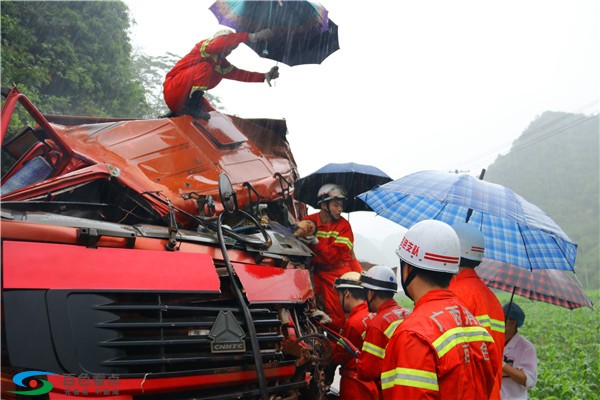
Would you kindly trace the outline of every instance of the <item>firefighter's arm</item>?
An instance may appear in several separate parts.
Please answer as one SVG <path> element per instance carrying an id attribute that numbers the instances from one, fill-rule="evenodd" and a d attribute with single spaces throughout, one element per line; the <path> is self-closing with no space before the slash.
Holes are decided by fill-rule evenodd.
<path id="1" fill-rule="evenodd" d="M 244 32 L 239 33 L 232 33 L 214 38 L 210 39 L 210 40 L 203 49 L 204 52 L 213 55 L 218 54 L 222 52 L 227 49 L 235 47 L 249 39 L 249 34 Z"/>
<path id="2" fill-rule="evenodd" d="M 358 360 L 358 373 L 360 380 L 369 381 L 377 381 L 380 377 L 382 364 L 385 352 L 385 344 L 387 340 L 383 332 L 378 329 L 372 327 L 368 327 L 366 333 L 365 338 Z"/>
<path id="3" fill-rule="evenodd" d="M 386 348 L 385 355 L 382 365 L 381 386 L 385 398 L 411 399 L 415 398 L 424 399 L 440 399 L 436 370 L 436 361 L 437 355 L 432 347 L 419 335 L 413 332 L 401 331 L 393 335 Z"/>
<path id="4" fill-rule="evenodd" d="M 342 260 L 351 260 L 352 256 L 353 242 L 353 237 L 351 229 L 342 229 L 339 233 L 336 239 L 332 242 L 328 240 L 319 240 L 314 247 L 314 251 L 318 254 L 320 258 L 330 265 L 335 265 Z"/>

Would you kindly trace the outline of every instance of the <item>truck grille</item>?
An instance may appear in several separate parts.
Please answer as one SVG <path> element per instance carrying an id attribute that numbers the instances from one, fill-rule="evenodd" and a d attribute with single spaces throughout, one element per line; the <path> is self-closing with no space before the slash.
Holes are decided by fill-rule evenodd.
<path id="1" fill-rule="evenodd" d="M 83 366 L 87 371 L 116 373 L 120 375 L 155 373 L 211 373 L 218 369 L 254 369 L 254 360 L 246 324 L 241 309 L 232 298 L 226 298 L 222 295 L 183 293 L 76 293 L 70 292 L 67 301 L 70 305 L 88 304 L 88 310 L 69 314 L 76 315 L 86 314 L 85 318 L 70 319 L 73 335 L 84 334 L 75 340 L 78 354 L 87 353 Z M 274 307 L 261 306 L 250 308 L 257 334 L 263 363 L 283 361 L 284 357 L 279 348 L 283 337 L 280 333 L 281 322 Z M 245 333 L 245 352 L 211 353 L 211 339 L 208 335 L 220 311 L 229 311 Z M 84 333 L 91 328 L 94 332 Z"/>

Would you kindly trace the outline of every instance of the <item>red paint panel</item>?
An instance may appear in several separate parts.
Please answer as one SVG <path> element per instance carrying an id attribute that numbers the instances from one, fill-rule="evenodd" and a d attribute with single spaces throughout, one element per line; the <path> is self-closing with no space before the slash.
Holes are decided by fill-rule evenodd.
<path id="1" fill-rule="evenodd" d="M 50 394 L 50 399 L 63 399 L 59 393 L 69 389 L 72 393 L 75 388 L 81 392 L 85 388 L 94 395 L 96 389 L 118 389 L 119 395 L 135 395 L 141 393 L 165 393 L 203 388 L 217 387 L 250 382 L 256 382 L 257 376 L 256 371 L 241 371 L 224 373 L 162 378 L 120 378 L 116 376 L 112 378 L 115 386 L 111 386 L 106 374 L 102 376 L 106 379 L 94 381 L 94 375 L 89 376 L 89 384 L 84 386 L 78 383 L 77 377 L 68 377 L 65 383 L 65 376 L 57 375 L 47 375 L 48 380 L 53 386 L 53 390 Z M 264 372 L 267 379 L 272 379 L 276 378 L 283 379 L 293 375 L 296 370 L 294 366 L 285 366 L 281 367 L 265 368 Z M 68 400 L 74 397 L 63 397 Z M 103 384 L 96 386 L 96 382 Z"/>
<path id="2" fill-rule="evenodd" d="M 260 302 L 303 302 L 313 295 L 312 287 L 308 270 L 296 269 L 285 269 L 274 267 L 245 264 L 233 264 L 235 271 L 239 277 L 244 287 L 248 300 L 253 303 Z"/>
<path id="3" fill-rule="evenodd" d="M 157 290 L 202 291 L 220 292 L 220 282 L 211 257 L 206 254 L 112 248 L 102 248 L 92 249 L 80 246 L 58 244 L 3 241 L 2 257 L 4 289 L 78 289 L 123 290 Z"/>

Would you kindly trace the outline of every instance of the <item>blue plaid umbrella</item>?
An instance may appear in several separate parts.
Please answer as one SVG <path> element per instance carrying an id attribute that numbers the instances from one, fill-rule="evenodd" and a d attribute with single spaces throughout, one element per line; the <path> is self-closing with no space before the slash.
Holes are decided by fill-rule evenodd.
<path id="1" fill-rule="evenodd" d="M 475 225 L 481 230 L 485 238 L 485 257 L 532 270 L 547 269 L 574 270 L 577 246 L 548 215 L 539 208 L 504 186 L 487 182 L 465 174 L 457 174 L 434 171 L 422 171 L 404 177 L 363 193 L 357 197 L 365 202 L 378 214 L 407 228 L 422 220 L 429 219 L 436 219 L 451 225 L 460 221 Z"/>

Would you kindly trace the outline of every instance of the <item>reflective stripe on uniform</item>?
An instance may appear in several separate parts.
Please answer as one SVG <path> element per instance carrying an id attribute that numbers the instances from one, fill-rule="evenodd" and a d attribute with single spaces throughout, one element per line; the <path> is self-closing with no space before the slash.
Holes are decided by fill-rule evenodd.
<path id="1" fill-rule="evenodd" d="M 316 235 L 314 235 L 318 238 L 323 239 L 329 239 L 327 238 L 333 237 L 335 243 L 347 245 L 349 249 L 351 249 L 352 251 L 353 245 L 352 241 L 349 238 L 345 237 L 341 237 L 339 236 L 339 232 L 335 231 L 318 231 Z"/>
<path id="2" fill-rule="evenodd" d="M 215 65 L 214 68 L 215 71 L 224 75 L 232 71 L 234 67 L 235 66 L 231 65 L 227 68 L 223 69 L 220 65 Z"/>
<path id="3" fill-rule="evenodd" d="M 396 368 L 393 370 L 383 372 L 381 376 L 381 383 L 382 389 L 389 389 L 395 386 L 407 386 L 431 390 L 434 391 L 439 391 L 438 380 L 435 372 L 421 370 L 408 368 Z"/>
<path id="4" fill-rule="evenodd" d="M 481 326 L 470 326 L 468 327 L 455 327 L 445 332 L 433 342 L 433 344 L 440 358 L 450 351 L 454 346 L 464 343 L 480 341 L 493 342 L 491 335 Z"/>
<path id="5" fill-rule="evenodd" d="M 211 41 L 211 39 L 208 39 L 204 41 L 200 48 L 200 55 L 204 58 L 212 58 L 216 63 L 217 57 L 216 55 L 211 55 L 211 54 L 206 52 L 205 49 Z"/>
<path id="6" fill-rule="evenodd" d="M 504 320 L 502 320 L 490 319 L 491 323 L 491 330 L 494 331 L 498 332 L 505 333 L 505 324 Z"/>
<path id="7" fill-rule="evenodd" d="M 364 342 L 363 344 L 362 351 L 369 353 L 379 358 L 383 359 L 385 354 L 385 349 L 368 342 Z"/>
<path id="8" fill-rule="evenodd" d="M 481 326 L 489 328 L 491 328 L 491 320 L 489 316 L 490 315 L 484 314 L 486 315 L 482 315 L 476 316 L 476 318 L 481 325 Z"/>
<path id="9" fill-rule="evenodd" d="M 384 332 L 384 333 L 389 339 L 392 336 L 396 329 L 403 320 L 404 319 L 399 319 L 401 320 L 398 320 L 391 322 L 387 329 Z"/>

